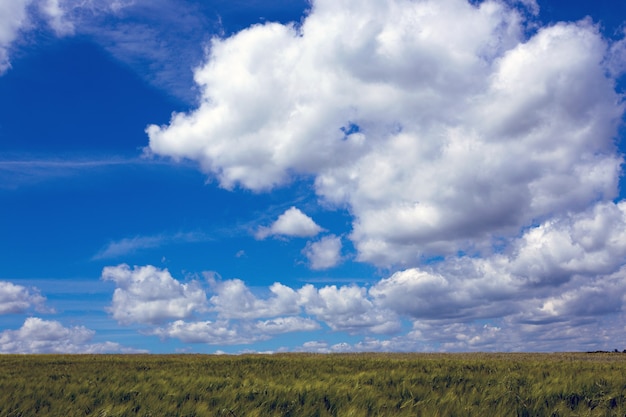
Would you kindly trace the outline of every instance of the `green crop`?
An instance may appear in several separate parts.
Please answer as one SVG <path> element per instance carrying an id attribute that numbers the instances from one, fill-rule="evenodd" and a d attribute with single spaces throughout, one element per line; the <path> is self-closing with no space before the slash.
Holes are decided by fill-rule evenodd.
<path id="1" fill-rule="evenodd" d="M 225 356 L 195 355 L 0 355 L 0 416 L 226 416 L 230 417 L 277 416 L 448 416 L 626 416 L 626 353 L 562 354 L 340 354 L 334 355 L 295 354 Z"/>

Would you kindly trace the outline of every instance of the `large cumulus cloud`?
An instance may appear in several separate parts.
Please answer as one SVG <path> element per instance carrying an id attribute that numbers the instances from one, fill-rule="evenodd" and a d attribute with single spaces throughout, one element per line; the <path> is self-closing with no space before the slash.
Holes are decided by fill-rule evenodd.
<path id="1" fill-rule="evenodd" d="M 314 178 L 316 194 L 328 203 L 349 206 L 354 217 L 351 236 L 361 261 L 382 265 L 416 265 L 427 256 L 486 249 L 494 238 L 515 236 L 522 229 L 560 213 L 584 211 L 591 203 L 616 197 L 621 161 L 613 143 L 624 108 L 609 67 L 617 65 L 619 42 L 608 44 L 591 20 L 548 26 L 526 39 L 523 14 L 501 2 L 489 1 L 471 4 L 464 0 L 363 2 L 318 0 L 300 25 L 265 24 L 248 28 L 227 39 L 214 39 L 206 62 L 194 75 L 203 92 L 201 105 L 192 112 L 175 114 L 168 126 L 149 126 L 149 152 L 174 158 L 195 160 L 225 188 L 272 189 L 302 176 Z"/>

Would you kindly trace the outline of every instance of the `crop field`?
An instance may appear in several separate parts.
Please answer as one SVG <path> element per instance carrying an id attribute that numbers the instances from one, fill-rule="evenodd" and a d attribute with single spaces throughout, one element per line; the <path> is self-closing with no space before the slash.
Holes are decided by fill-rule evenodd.
<path id="1" fill-rule="evenodd" d="M 29 416 L 42 415 L 65 416 L 214 416 L 242 417 L 259 416 L 596 416 L 626 416 L 626 353 L 559 353 L 555 354 L 334 354 L 330 355 L 294 354 L 226 356 L 198 355 L 0 355 L 0 416 Z"/>

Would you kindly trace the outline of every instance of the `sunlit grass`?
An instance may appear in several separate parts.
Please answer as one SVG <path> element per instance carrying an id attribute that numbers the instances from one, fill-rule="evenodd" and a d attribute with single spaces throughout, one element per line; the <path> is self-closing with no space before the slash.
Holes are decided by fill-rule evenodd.
<path id="1" fill-rule="evenodd" d="M 626 353 L 580 354 L 353 354 L 331 355 L 296 354 L 227 356 L 189 355 L 0 355 L 0 416 L 54 415 L 59 416 L 227 416 L 231 417 L 270 416 L 598 416 L 626 416 Z"/>

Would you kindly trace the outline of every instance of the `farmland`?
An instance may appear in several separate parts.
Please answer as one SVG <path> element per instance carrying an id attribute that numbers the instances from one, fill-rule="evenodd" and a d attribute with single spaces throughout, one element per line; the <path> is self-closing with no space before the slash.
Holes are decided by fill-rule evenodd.
<path id="1" fill-rule="evenodd" d="M 471 354 L 291 354 L 224 356 L 201 355 L 0 355 L 0 416 L 52 415 L 57 416 L 287 416 L 598 416 L 626 416 L 626 353 Z"/>

